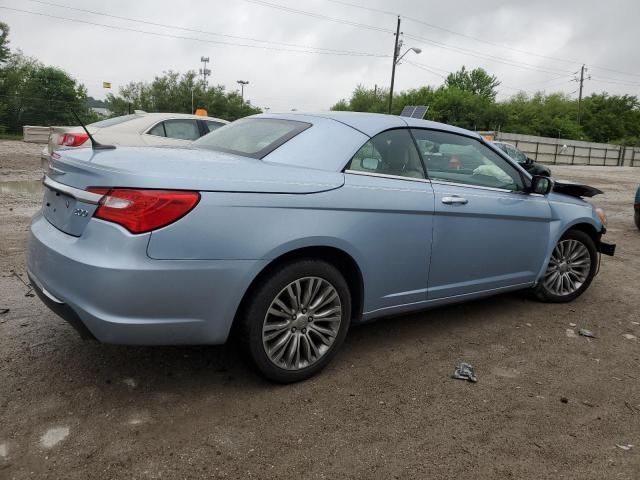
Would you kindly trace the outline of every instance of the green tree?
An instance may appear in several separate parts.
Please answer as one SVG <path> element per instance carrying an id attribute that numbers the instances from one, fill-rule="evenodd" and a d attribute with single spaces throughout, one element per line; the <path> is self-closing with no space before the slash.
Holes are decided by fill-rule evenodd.
<path id="1" fill-rule="evenodd" d="M 96 117 L 88 108 L 86 104 L 86 88 L 61 69 L 43 65 L 35 59 L 17 53 L 10 56 L 0 70 L 0 124 L 8 131 L 18 133 L 23 125 L 75 125 L 77 121 L 71 112 L 74 111 L 86 122 L 94 121 Z"/>
<path id="2" fill-rule="evenodd" d="M 464 65 L 459 71 L 449 74 L 445 81 L 445 86 L 458 88 L 460 90 L 484 97 L 495 99 L 497 93 L 496 88 L 501 84 L 494 75 L 489 75 L 483 68 L 478 68 L 468 71 Z"/>
<path id="3" fill-rule="evenodd" d="M 628 144 L 637 143 L 640 136 L 640 102 L 636 96 L 626 95 L 616 96 L 602 93 L 600 94 L 593 94 L 583 99 L 582 127 L 586 136 L 597 142 L 604 142 L 615 141 Z"/>
<path id="4" fill-rule="evenodd" d="M 197 74 L 193 70 L 182 74 L 173 71 L 169 71 L 160 76 L 156 76 L 152 82 L 132 82 L 119 89 L 118 94 L 108 94 L 106 100 L 107 108 L 116 115 L 125 114 L 136 109 L 151 112 L 191 113 L 192 98 L 194 108 L 205 108 L 210 116 L 231 120 L 262 112 L 257 108 L 252 106 L 250 102 L 242 100 L 241 96 L 236 92 L 225 92 L 224 86 L 214 86 L 208 87 L 197 78 Z"/>
<path id="5" fill-rule="evenodd" d="M 0 22 L 0 64 L 4 63 L 8 58 L 10 54 L 8 35 L 10 30 L 8 25 L 4 22 Z"/>

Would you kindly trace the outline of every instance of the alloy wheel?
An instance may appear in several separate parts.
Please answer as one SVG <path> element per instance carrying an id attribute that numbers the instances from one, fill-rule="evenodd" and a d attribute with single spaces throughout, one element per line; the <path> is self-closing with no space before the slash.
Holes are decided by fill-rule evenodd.
<path id="1" fill-rule="evenodd" d="M 589 275 L 591 267 L 591 259 L 589 251 L 583 243 L 577 240 L 572 239 L 568 239 L 559 242 L 556 246 L 553 252 L 546 272 L 543 281 L 545 288 L 551 293 L 558 296 L 564 296 L 569 295 L 579 290 L 587 279 Z"/>
<path id="2" fill-rule="evenodd" d="M 270 361 L 277 366 L 287 370 L 299 370 L 311 366 L 327 353 L 337 337 L 342 320 L 342 306 L 339 294 L 334 286 L 326 280 L 318 277 L 304 277 L 290 283 L 278 293 L 271 303 L 264 318 L 262 330 L 263 347 Z"/>

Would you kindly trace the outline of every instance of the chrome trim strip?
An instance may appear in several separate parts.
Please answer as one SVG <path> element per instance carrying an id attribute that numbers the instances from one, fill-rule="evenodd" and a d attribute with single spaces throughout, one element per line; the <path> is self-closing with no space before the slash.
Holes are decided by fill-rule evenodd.
<path id="1" fill-rule="evenodd" d="M 345 173 L 358 175 L 365 176 L 370 176 L 375 177 L 392 179 L 425 183 L 430 183 L 429 179 L 416 178 L 412 177 L 408 177 L 393 175 L 370 172 L 351 170 L 348 169 L 343 172 Z"/>
<path id="2" fill-rule="evenodd" d="M 57 182 L 46 176 L 44 177 L 43 184 L 51 189 L 68 195 L 80 201 L 91 204 L 98 204 L 103 197 L 103 195 L 94 193 L 79 189 Z"/>
<path id="3" fill-rule="evenodd" d="M 524 192 L 515 191 L 504 189 L 491 187 L 487 187 L 470 184 L 459 183 L 432 179 L 431 183 L 435 184 L 446 185 L 471 188 L 483 190 L 494 191 L 506 193 L 515 193 L 519 194 Z"/>

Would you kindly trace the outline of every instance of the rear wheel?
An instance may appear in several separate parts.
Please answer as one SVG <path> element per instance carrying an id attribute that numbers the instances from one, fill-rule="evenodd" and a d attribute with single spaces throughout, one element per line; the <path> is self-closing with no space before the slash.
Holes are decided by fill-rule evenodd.
<path id="1" fill-rule="evenodd" d="M 640 208 L 639 210 L 635 210 L 634 217 L 637 228 L 640 229 Z"/>
<path id="2" fill-rule="evenodd" d="M 243 338 L 248 348 L 249 354 L 258 370 L 269 379 L 283 384 L 303 380 L 317 373 L 329 363 L 343 342 L 350 324 L 351 308 L 350 294 L 346 281 L 337 269 L 324 261 L 314 260 L 299 260 L 282 266 L 266 277 L 250 295 L 244 318 Z"/>
<path id="3" fill-rule="evenodd" d="M 576 230 L 570 230 L 561 238 L 552 253 L 546 272 L 538 285 L 534 288 L 534 292 L 538 299 L 546 302 L 557 303 L 569 302 L 581 295 L 589 286 L 597 270 L 597 252 L 594 240 L 586 233 Z"/>

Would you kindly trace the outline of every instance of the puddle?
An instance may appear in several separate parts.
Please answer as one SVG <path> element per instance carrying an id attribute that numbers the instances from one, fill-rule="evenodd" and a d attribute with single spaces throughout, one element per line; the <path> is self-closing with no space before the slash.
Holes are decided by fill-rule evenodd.
<path id="1" fill-rule="evenodd" d="M 12 194 L 31 195 L 35 196 L 41 194 L 43 186 L 41 180 L 33 180 L 29 181 L 14 181 L 0 182 L 0 194 Z"/>

